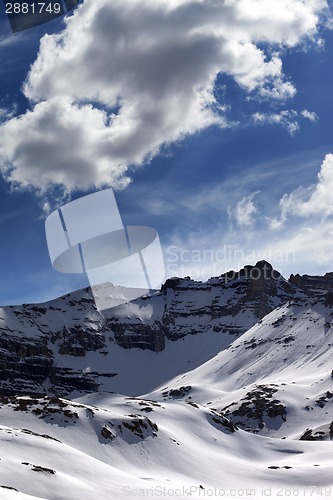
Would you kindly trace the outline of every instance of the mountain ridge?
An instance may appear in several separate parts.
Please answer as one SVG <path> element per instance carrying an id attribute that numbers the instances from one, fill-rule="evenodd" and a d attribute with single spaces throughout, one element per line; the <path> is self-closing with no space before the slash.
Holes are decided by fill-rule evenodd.
<path id="1" fill-rule="evenodd" d="M 265 261 L 200 283 L 187 278 L 171 278 L 157 291 L 114 310 L 103 316 L 97 311 L 92 294 L 87 288 L 43 304 L 0 307 L 0 498 L 6 500 L 41 498 L 49 500 L 87 500 L 91 498 L 117 500 L 123 496 L 159 496 L 164 491 L 171 498 L 187 497 L 202 498 L 202 493 L 249 498 L 280 497 L 282 491 L 293 491 L 304 498 L 318 499 L 332 494 L 333 388 L 333 305 L 330 273 L 326 277 L 292 276 L 287 281 Z"/>
<path id="2" fill-rule="evenodd" d="M 292 300 L 313 296 L 313 288 L 317 283 L 319 296 L 326 294 L 326 303 L 331 304 L 333 299 L 329 287 L 323 287 L 323 281 L 331 283 L 332 277 L 328 276 L 323 279 L 294 276 L 288 281 L 266 261 L 260 261 L 254 266 L 246 266 L 238 272 L 230 271 L 216 278 L 212 278 L 203 283 L 194 281 L 189 278 L 168 278 L 159 291 L 108 311 L 106 315 L 102 315 L 97 311 L 91 291 L 87 289 L 71 293 L 43 304 L 0 307 L 0 347 L 2 354 L 0 365 L 1 389 L 3 393 L 42 393 L 49 392 L 67 397 L 73 391 L 93 392 L 99 389 L 98 376 L 103 375 L 104 388 L 112 389 L 112 378 L 117 376 L 113 369 L 99 373 L 98 362 L 88 370 L 84 363 L 78 363 L 78 371 L 58 360 L 68 357 L 84 358 L 91 353 L 96 353 L 102 358 L 108 355 L 113 344 L 129 350 L 134 348 L 147 349 L 158 353 L 164 350 L 167 342 L 179 341 L 189 335 L 206 334 L 219 335 L 221 339 L 216 344 L 216 352 L 210 350 L 209 355 L 215 355 L 226 347 L 274 309 Z M 198 364 L 208 360 L 199 356 Z M 184 365 L 178 369 L 183 372 L 188 367 Z"/>

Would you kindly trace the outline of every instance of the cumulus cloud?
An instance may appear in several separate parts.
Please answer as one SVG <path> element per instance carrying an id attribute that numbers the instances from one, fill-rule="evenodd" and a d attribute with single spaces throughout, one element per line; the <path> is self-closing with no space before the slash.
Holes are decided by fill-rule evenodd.
<path id="1" fill-rule="evenodd" d="M 39 102 L 32 111 L 27 111 L 25 115 L 13 118 L 6 122 L 2 136 L 1 150 L 13 151 L 14 155 L 12 160 L 15 167 L 5 172 L 6 179 L 12 183 L 27 187 L 31 184 L 41 189 L 54 184 L 64 185 L 69 191 L 76 188 L 83 189 L 104 183 L 125 184 L 129 181 L 125 176 L 126 167 L 120 154 L 117 156 L 118 163 L 115 169 L 109 163 L 106 147 L 112 139 L 110 135 L 110 128 L 106 126 L 108 118 L 106 113 L 90 105 L 77 105 L 71 102 L 65 97 Z"/>
<path id="2" fill-rule="evenodd" d="M 318 182 L 314 185 L 305 187 L 300 186 L 290 193 L 285 193 L 279 203 L 281 214 L 279 218 L 269 219 L 269 228 L 274 230 L 283 228 L 290 215 L 306 219 L 311 219 L 321 221 L 333 215 L 333 154 L 327 154 L 321 166 L 318 176 Z"/>
<path id="3" fill-rule="evenodd" d="M 327 154 L 322 164 L 318 177 L 318 181 L 315 186 L 306 188 L 300 187 L 291 193 L 284 195 L 280 202 L 283 218 L 286 218 L 290 214 L 306 217 L 315 216 L 325 217 L 333 215 L 333 154 Z"/>
<path id="4" fill-rule="evenodd" d="M 283 100 L 294 95 L 296 89 L 283 73 L 280 51 L 282 47 L 293 47 L 307 39 L 315 39 L 320 16 L 328 5 L 322 0 L 199 0 L 86 0 L 67 21 L 62 33 L 43 36 L 37 58 L 32 66 L 23 88 L 24 93 L 31 103 L 31 108 L 24 115 L 8 119 L 0 128 L 0 155 L 2 172 L 9 181 L 20 186 L 32 186 L 44 192 L 54 184 L 62 184 L 68 191 L 108 185 L 125 186 L 129 181 L 128 166 L 139 166 L 157 154 L 163 144 L 180 140 L 185 136 L 213 125 L 223 127 L 228 125 L 214 99 L 214 84 L 218 73 L 228 73 L 247 93 L 255 92 L 263 97 Z"/>

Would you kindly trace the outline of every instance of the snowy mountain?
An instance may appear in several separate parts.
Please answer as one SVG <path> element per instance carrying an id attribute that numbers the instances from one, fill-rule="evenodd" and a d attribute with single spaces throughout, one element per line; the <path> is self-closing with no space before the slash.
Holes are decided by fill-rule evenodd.
<path id="1" fill-rule="evenodd" d="M 0 307 L 0 347 L 3 357 L 0 363 L 0 373 L 3 391 L 10 394 L 49 393 L 65 396 L 99 390 L 115 391 L 135 395 L 154 389 L 156 382 L 161 383 L 178 374 L 201 365 L 229 345 L 268 313 L 297 295 L 297 288 L 291 285 L 267 263 L 262 262 L 254 266 L 249 266 L 238 273 L 231 272 L 203 283 L 177 278 L 167 280 L 159 292 L 136 300 L 128 304 L 111 309 L 108 316 L 101 315 L 97 310 L 90 289 L 76 292 L 44 304 Z M 124 377 L 122 361 L 124 356 L 131 363 L 132 371 L 140 356 L 150 361 L 144 365 L 148 375 L 143 379 L 135 375 L 129 387 Z M 141 350 L 153 351 L 157 356 L 151 352 L 143 354 Z M 169 360 L 171 353 L 174 360 L 172 365 Z M 166 365 L 161 372 L 161 362 Z M 141 374 L 141 358 L 138 367 Z M 155 373 L 158 379 L 152 379 Z M 174 351 L 180 355 L 175 357 Z M 113 288 L 110 284 L 110 294 Z"/>
<path id="2" fill-rule="evenodd" d="M 40 498 L 56 500 L 137 498 L 144 497 L 194 498 L 215 497 L 253 498 L 298 496 L 302 498 L 333 498 L 333 274 L 317 277 L 293 275 L 287 281 L 265 261 L 231 272 L 203 283 L 184 278 L 170 278 L 159 291 L 112 310 L 105 317 L 97 311 L 90 290 L 85 289 L 44 304 L 2 307 L 0 311 L 0 499 Z"/>

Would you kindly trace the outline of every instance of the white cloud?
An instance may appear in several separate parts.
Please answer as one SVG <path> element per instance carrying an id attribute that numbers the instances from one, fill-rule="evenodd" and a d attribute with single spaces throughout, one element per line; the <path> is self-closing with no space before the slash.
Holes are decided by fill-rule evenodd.
<path id="1" fill-rule="evenodd" d="M 0 49 L 9 49 L 11 45 L 12 46 L 21 43 L 25 36 L 26 36 L 25 32 L 21 32 L 13 34 L 10 30 L 9 24 L 7 20 L 3 22 L 0 21 Z"/>
<path id="2" fill-rule="evenodd" d="M 17 112 L 17 106 L 14 104 L 9 107 L 0 107 L 0 124 L 8 120 L 9 120 L 15 116 Z"/>
<path id="3" fill-rule="evenodd" d="M 164 249 L 167 276 L 190 276 L 194 279 L 206 280 L 213 276 L 217 276 L 231 269 L 237 270 L 248 264 L 253 265 L 260 260 L 265 260 L 269 262 L 287 278 L 292 273 L 323 274 L 332 270 L 333 242 L 333 223 L 328 221 L 323 224 L 313 225 L 302 224 L 286 226 L 283 231 L 278 233 L 272 233 L 268 238 L 266 226 L 258 227 L 250 239 L 244 231 L 233 231 L 225 227 L 223 231 L 221 227 L 206 232 L 202 230 L 188 234 L 173 234 L 165 244 Z"/>
<path id="4" fill-rule="evenodd" d="M 164 247 L 166 266 L 168 276 L 190 276 L 195 279 L 207 280 L 212 276 L 217 276 L 231 269 L 237 270 L 248 264 L 252 265 L 261 259 L 269 262 L 287 278 L 292 273 L 323 274 L 332 270 L 333 244 L 333 222 L 328 220 L 318 224 L 310 224 L 302 220 L 290 222 L 282 227 L 280 232 L 273 232 L 268 235 L 266 224 L 258 225 L 255 232 L 250 235 L 245 231 L 233 230 L 227 226 L 223 227 L 210 228 L 207 232 L 203 228 L 188 234 L 171 234 Z"/>
<path id="5" fill-rule="evenodd" d="M 42 189 L 53 184 L 64 184 L 69 191 L 75 188 L 83 189 L 106 183 L 123 184 L 129 181 L 124 175 L 126 170 L 121 154 L 117 157 L 118 162 L 116 170 L 109 165 L 108 156 L 106 149 L 108 143 L 112 141 L 111 129 L 106 127 L 107 117 L 106 113 L 90 105 L 78 105 L 71 103 L 67 98 L 60 98 L 39 102 L 32 111 L 28 111 L 25 115 L 11 119 L 6 124 L 1 135 L 2 142 L 0 150 L 14 151 L 13 161 L 15 168 L 8 170 L 5 175 L 7 180 L 23 187 L 35 186 Z"/>
<path id="6" fill-rule="evenodd" d="M 269 261 L 286 277 L 291 273 L 323 274 L 332 270 L 333 244 L 333 163 L 333 154 L 325 157 L 320 170 L 317 184 L 298 188 L 282 196 L 279 207 L 279 199 L 275 199 L 271 192 L 266 197 L 264 178 L 255 180 L 262 189 L 260 195 L 260 207 L 264 205 L 267 210 L 260 209 L 251 201 L 256 193 L 243 197 L 237 205 L 237 210 L 229 211 L 229 220 L 220 218 L 221 207 L 211 206 L 210 224 L 205 223 L 207 216 L 203 214 L 196 227 L 189 231 L 187 225 L 169 235 L 165 245 L 166 264 L 168 275 L 189 275 L 194 278 L 206 280 L 211 276 L 215 276 L 231 269 L 238 269 L 247 264 L 252 264 L 261 259 Z M 269 184 L 282 182 L 288 177 L 294 181 L 306 167 L 313 172 L 314 165 L 312 159 L 309 163 L 304 155 L 285 159 L 279 164 L 271 165 L 269 172 Z M 230 184 L 219 186 L 219 193 L 212 191 L 217 203 L 221 198 L 228 200 L 229 190 L 234 197 L 234 189 L 230 189 Z M 236 217 L 237 212 L 241 222 L 252 222 L 255 216 L 255 231 L 245 224 L 241 228 L 233 223 Z M 241 191 L 248 190 L 252 187 L 251 177 L 246 180 L 242 179 Z M 175 212 L 182 210 L 186 218 L 186 212 L 180 198 L 176 198 Z M 280 217 L 271 220 L 267 214 L 280 212 Z M 279 231 L 268 231 L 268 226 Z M 260 168 L 261 176 L 264 169 Z"/>
<path id="7" fill-rule="evenodd" d="M 1 169 L 8 180 L 21 186 L 32 186 L 44 192 L 54 183 L 63 184 L 68 192 L 76 188 L 87 189 L 104 185 L 123 186 L 129 182 L 127 170 L 130 165 L 140 165 L 157 154 L 163 144 L 175 141 L 211 125 L 227 126 L 225 119 L 216 109 L 213 92 L 215 79 L 220 72 L 229 74 L 247 93 L 255 92 L 264 97 L 283 99 L 294 95 L 296 89 L 284 76 L 279 48 L 293 47 L 307 39 L 315 39 L 319 17 L 327 5 L 325 0 L 225 0 L 112 0 L 86 0 L 66 22 L 67 26 L 61 34 L 43 36 L 37 59 L 32 66 L 24 87 L 25 96 L 31 101 L 32 107 L 25 115 L 7 120 L 0 128 L 0 149 Z M 275 52 L 270 57 L 259 45 L 268 43 Z M 285 121 L 290 134 L 296 125 L 286 116 Z"/>
<path id="8" fill-rule="evenodd" d="M 299 129 L 299 125 L 297 120 L 298 114 L 295 110 L 285 110 L 278 113 L 255 113 L 252 118 L 256 124 L 266 124 L 264 123 L 273 124 L 277 124 L 282 126 L 291 134 L 289 135 L 294 135 Z"/>
<path id="9" fill-rule="evenodd" d="M 281 222 L 285 221 L 289 215 L 294 215 L 302 217 L 327 217 L 333 215 L 333 154 L 327 154 L 322 164 L 318 177 L 318 181 L 315 186 L 303 187 L 301 186 L 289 194 L 285 194 L 280 201 L 281 213 Z"/>
<path id="10" fill-rule="evenodd" d="M 262 113 L 258 112 L 253 114 L 252 118 L 255 124 L 261 125 L 266 124 L 276 125 L 280 125 L 286 129 L 292 137 L 300 129 L 299 118 L 303 118 L 313 122 L 317 122 L 318 118 L 315 112 L 313 112 L 306 110 L 302 110 L 300 113 L 293 109 L 289 110 L 284 110 L 278 113 Z"/>
<path id="11" fill-rule="evenodd" d="M 307 110 L 303 110 L 301 113 L 302 117 L 309 120 L 313 122 L 317 122 L 318 121 L 318 117 L 316 113 Z"/>
<path id="12" fill-rule="evenodd" d="M 253 198 L 260 192 L 255 192 L 248 196 L 243 197 L 237 204 L 235 209 L 234 216 L 238 225 L 241 226 L 248 226 L 252 225 L 254 221 L 254 217 L 257 212 L 257 209 L 253 202 Z"/>

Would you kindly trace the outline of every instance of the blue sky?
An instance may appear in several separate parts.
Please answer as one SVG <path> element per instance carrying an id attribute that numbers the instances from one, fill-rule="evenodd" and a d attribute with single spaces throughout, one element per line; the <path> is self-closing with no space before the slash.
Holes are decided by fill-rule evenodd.
<path id="1" fill-rule="evenodd" d="M 333 157 L 332 121 L 333 103 L 333 36 L 331 14 L 322 0 L 300 1 L 239 0 L 206 2 L 197 0 L 150 1 L 126 0 L 112 2 L 87 0 L 67 21 L 62 19 L 13 35 L 0 3 L 0 180 L 1 280 L 0 303 L 5 304 L 46 300 L 88 284 L 86 277 L 56 273 L 51 267 L 45 237 L 45 215 L 65 202 L 107 187 L 113 187 L 124 222 L 129 225 L 151 225 L 158 230 L 164 251 L 167 275 L 188 275 L 201 280 L 264 258 L 270 261 L 287 277 L 292 273 L 321 274 L 333 270 L 333 225 L 332 221 Z"/>

